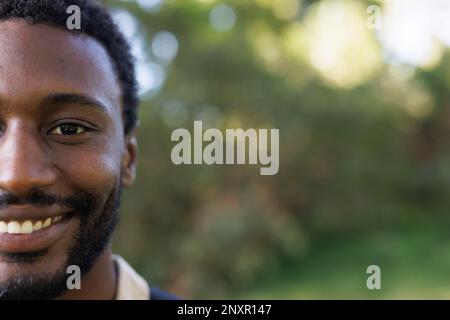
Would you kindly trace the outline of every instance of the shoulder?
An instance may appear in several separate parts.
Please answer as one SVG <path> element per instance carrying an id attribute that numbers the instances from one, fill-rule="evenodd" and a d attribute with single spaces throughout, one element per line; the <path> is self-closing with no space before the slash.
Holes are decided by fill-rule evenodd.
<path id="1" fill-rule="evenodd" d="M 148 282 L 141 276 L 121 257 L 117 255 L 113 255 L 113 259 L 117 268 L 118 274 L 118 283 L 116 295 L 116 300 L 181 300 L 181 298 L 162 290 L 157 287 L 149 286 Z"/>
<path id="2" fill-rule="evenodd" d="M 156 287 L 150 287 L 150 300 L 181 300 L 181 298 L 172 294 L 162 290 Z"/>

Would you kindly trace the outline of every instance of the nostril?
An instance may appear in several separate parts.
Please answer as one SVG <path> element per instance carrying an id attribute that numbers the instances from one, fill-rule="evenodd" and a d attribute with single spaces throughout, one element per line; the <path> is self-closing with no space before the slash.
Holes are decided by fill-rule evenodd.
<path id="1" fill-rule="evenodd" d="M 49 166 L 38 165 L 27 162 L 21 161 L 10 164 L 0 161 L 0 189 L 15 195 L 23 195 L 32 192 L 33 190 L 51 186 L 57 181 L 57 173 Z"/>

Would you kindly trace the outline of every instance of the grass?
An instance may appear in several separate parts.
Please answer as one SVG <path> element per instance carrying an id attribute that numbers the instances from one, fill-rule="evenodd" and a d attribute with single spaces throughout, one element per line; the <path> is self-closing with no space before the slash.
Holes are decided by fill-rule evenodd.
<path id="1" fill-rule="evenodd" d="M 243 299 L 450 299 L 450 229 L 447 222 L 430 222 L 405 226 L 394 229 L 375 232 L 363 235 L 337 238 L 313 244 L 306 255 L 302 259 L 285 264 L 279 271 L 267 274 L 260 278 L 257 285 L 250 290 L 240 293 L 237 297 Z M 380 265 L 381 271 L 381 290 L 369 290 L 366 286 L 367 275 L 366 270 L 370 264 Z"/>

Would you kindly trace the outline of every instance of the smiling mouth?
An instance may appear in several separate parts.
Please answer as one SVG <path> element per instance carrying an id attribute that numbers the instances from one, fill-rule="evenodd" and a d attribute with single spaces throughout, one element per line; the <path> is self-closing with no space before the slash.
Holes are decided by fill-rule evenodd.
<path id="1" fill-rule="evenodd" d="M 17 208 L 11 207 L 8 212 L 1 212 L 4 214 L 0 219 L 0 255 L 3 253 L 13 253 L 34 252 L 49 248 L 65 235 L 70 227 L 74 227 L 77 222 L 74 218 L 77 212 L 73 211 L 67 212 L 68 211 L 46 212 L 37 212 L 32 206 L 27 210 L 20 208 L 20 212 Z"/>
<path id="2" fill-rule="evenodd" d="M 50 217 L 39 219 L 29 219 L 17 220 L 6 221 L 0 220 L 0 234 L 31 234 L 40 230 L 48 228 L 53 225 L 59 222 L 63 219 L 63 215 L 59 215 L 57 216 Z"/>

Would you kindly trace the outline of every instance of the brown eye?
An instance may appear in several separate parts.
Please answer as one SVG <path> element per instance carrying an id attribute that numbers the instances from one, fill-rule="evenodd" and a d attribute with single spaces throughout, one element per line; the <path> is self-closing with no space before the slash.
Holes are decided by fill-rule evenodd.
<path id="1" fill-rule="evenodd" d="M 63 124 L 59 125 L 50 131 L 51 134 L 62 135 L 77 135 L 87 131 L 87 128 L 81 125 L 76 124 L 66 123 L 67 124 Z"/>

